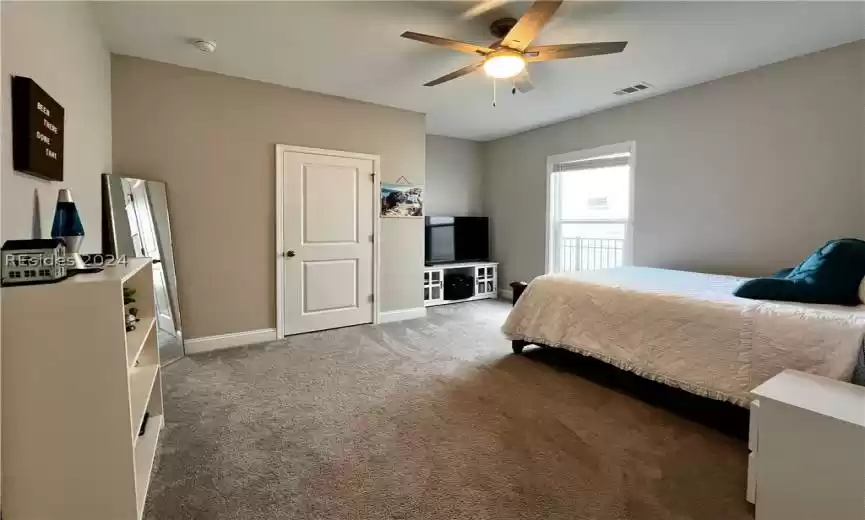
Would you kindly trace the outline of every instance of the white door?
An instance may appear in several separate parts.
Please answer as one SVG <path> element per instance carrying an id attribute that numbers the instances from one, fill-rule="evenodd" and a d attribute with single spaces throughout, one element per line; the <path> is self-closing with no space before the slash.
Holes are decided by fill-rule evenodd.
<path id="1" fill-rule="evenodd" d="M 279 251 L 283 265 L 283 295 L 284 331 L 285 335 L 373 322 L 373 194 L 374 184 L 372 159 L 283 151 L 282 163 L 283 195 L 283 251 Z"/>

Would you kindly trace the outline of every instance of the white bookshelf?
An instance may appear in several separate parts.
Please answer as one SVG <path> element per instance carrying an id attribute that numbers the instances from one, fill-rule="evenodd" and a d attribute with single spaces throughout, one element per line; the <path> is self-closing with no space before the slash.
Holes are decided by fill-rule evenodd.
<path id="1" fill-rule="evenodd" d="M 102 273 L 77 275 L 60 283 L 3 288 L 2 318 L 3 502 L 3 520 L 74 520 L 85 519 L 138 520 L 142 515 L 160 431 L 164 424 L 161 376 L 154 324 L 155 310 L 150 259 L 132 259 L 127 266 L 107 267 Z M 140 320 L 135 331 L 125 332 L 123 287 L 133 288 Z M 138 435 L 145 412 L 150 414 L 144 434 Z"/>

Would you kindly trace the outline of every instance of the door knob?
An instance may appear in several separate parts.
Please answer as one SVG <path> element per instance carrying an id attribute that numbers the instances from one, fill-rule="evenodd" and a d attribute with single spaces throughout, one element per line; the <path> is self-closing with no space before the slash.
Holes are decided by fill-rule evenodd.
<path id="1" fill-rule="evenodd" d="M 290 250 L 285 253 L 285 255 L 286 257 L 291 258 L 295 256 L 295 251 L 291 250 Z"/>

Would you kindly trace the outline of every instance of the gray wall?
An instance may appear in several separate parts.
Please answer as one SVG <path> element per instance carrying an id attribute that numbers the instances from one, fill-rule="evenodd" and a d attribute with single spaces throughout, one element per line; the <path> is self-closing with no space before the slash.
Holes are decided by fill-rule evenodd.
<path id="1" fill-rule="evenodd" d="M 480 142 L 432 135 L 426 135 L 426 159 L 425 214 L 432 216 L 483 216 L 482 207 L 483 146 Z"/>
<path id="2" fill-rule="evenodd" d="M 502 263 L 502 282 L 530 278 L 544 273 L 545 197 L 546 156 L 632 140 L 636 142 L 634 263 L 639 265 L 758 276 L 797 263 L 814 248 L 837 236 L 865 236 L 865 157 L 865 42 L 860 41 L 605 111 L 487 143 L 484 185 L 485 209 L 492 222 L 494 258 Z"/>
<path id="3" fill-rule="evenodd" d="M 382 182 L 394 182 L 401 174 L 414 184 L 425 183 L 425 117 L 421 114 L 150 61 L 117 55 L 112 57 L 113 166 L 116 174 L 167 182 L 177 272 L 185 336 L 192 338 L 275 327 L 275 144 L 286 144 L 382 155 Z M 381 311 L 422 307 L 423 225 L 422 219 L 383 219 L 381 233 Z"/>
<path id="4" fill-rule="evenodd" d="M 2 239 L 49 236 L 59 188 L 71 188 L 86 234 L 81 251 L 101 252 L 101 173 L 110 172 L 111 156 L 110 78 L 110 59 L 89 5 L 81 3 L 2 2 L 2 102 L 5 107 L 11 106 L 10 75 L 29 76 L 65 109 L 64 179 L 62 183 L 47 181 L 12 170 L 11 129 L 11 112 L 4 112 L 2 148 Z"/>

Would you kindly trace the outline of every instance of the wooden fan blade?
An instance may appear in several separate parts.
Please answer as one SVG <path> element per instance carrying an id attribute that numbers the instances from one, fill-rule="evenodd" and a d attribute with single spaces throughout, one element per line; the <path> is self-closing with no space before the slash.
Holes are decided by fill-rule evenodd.
<path id="1" fill-rule="evenodd" d="M 465 11 L 461 16 L 462 19 L 471 19 L 497 8 L 508 2 L 510 0 L 482 0 L 473 7 Z"/>
<path id="2" fill-rule="evenodd" d="M 482 67 L 484 62 L 480 62 L 462 68 L 424 84 L 424 86 L 431 87 L 469 74 Z"/>
<path id="3" fill-rule="evenodd" d="M 461 52 L 485 56 L 494 51 L 491 48 L 460 41 L 429 35 L 408 31 L 401 34 L 401 37 L 421 42 L 440 46 Z"/>
<path id="4" fill-rule="evenodd" d="M 527 69 L 524 69 L 523 72 L 518 75 L 514 78 L 514 85 L 516 89 L 523 93 L 527 93 L 531 91 L 535 88 L 532 82 L 528 73 Z"/>
<path id="5" fill-rule="evenodd" d="M 597 42 L 593 43 L 569 44 L 532 47 L 525 51 L 524 58 L 530 62 L 538 62 L 592 56 L 610 54 L 622 52 L 626 46 L 628 42 Z"/>
<path id="6" fill-rule="evenodd" d="M 508 33 L 502 41 L 503 46 L 520 51 L 524 51 L 539 34 L 542 29 L 546 24 L 562 3 L 562 0 L 536 0 L 535 2 Z"/>

